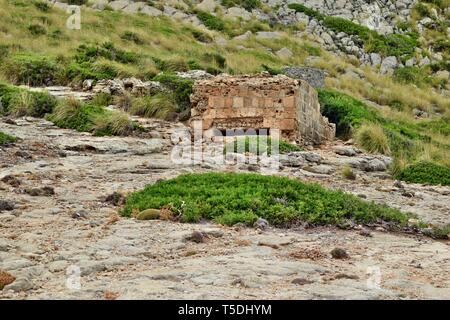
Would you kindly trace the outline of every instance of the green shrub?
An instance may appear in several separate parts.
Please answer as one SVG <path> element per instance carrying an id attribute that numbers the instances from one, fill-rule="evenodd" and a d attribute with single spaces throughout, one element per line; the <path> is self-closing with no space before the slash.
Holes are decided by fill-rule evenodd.
<path id="1" fill-rule="evenodd" d="M 108 112 L 103 116 L 96 116 L 94 119 L 94 129 L 93 133 L 97 136 L 127 136 L 133 133 L 133 125 L 130 120 L 128 114 L 121 112 L 115 111 L 113 112 Z"/>
<path id="2" fill-rule="evenodd" d="M 16 138 L 10 135 L 4 133 L 0 131 L 0 146 L 5 145 L 12 143 L 16 141 Z"/>
<path id="3" fill-rule="evenodd" d="M 379 117 L 375 111 L 371 109 L 360 101 L 347 95 L 331 90 L 319 90 L 319 95 L 318 93 L 322 114 L 327 117 L 331 122 L 336 124 L 336 134 L 341 137 L 348 138 L 351 133 L 352 129 L 360 126 L 364 122 L 370 121 L 373 122 L 379 119 Z"/>
<path id="4" fill-rule="evenodd" d="M 450 186 L 450 168 L 436 164 L 428 162 L 420 162 L 408 166 L 397 174 L 396 178 L 407 182 L 425 184 Z"/>
<path id="5" fill-rule="evenodd" d="M 51 8 L 49 4 L 46 2 L 40 0 L 37 0 L 33 1 L 34 6 L 39 10 L 43 12 L 49 12 Z"/>
<path id="6" fill-rule="evenodd" d="M 418 2 L 414 8 L 414 10 L 422 17 L 429 17 L 430 15 L 430 11 L 427 5 L 424 4 L 419 2 L 419 4 Z"/>
<path id="7" fill-rule="evenodd" d="M 55 84 L 61 82 L 62 68 L 56 61 L 49 57 L 43 57 L 38 55 L 21 53 L 9 56 L 0 68 L 1 73 L 11 82 L 15 84 L 26 84 L 32 86 L 41 86 Z"/>
<path id="8" fill-rule="evenodd" d="M 129 63 L 136 63 L 139 59 L 138 55 L 132 52 L 126 51 L 121 50 L 116 48 L 111 42 L 106 42 L 99 46 L 95 46 L 81 45 L 77 48 L 77 52 L 75 56 L 75 60 L 79 63 L 88 62 L 92 62 L 99 58 L 104 58 L 108 60 L 115 61 L 126 64 Z"/>
<path id="9" fill-rule="evenodd" d="M 19 116 L 25 115 L 37 117 L 42 117 L 46 114 L 51 113 L 56 105 L 56 100 L 47 93 L 43 92 L 30 92 L 20 88 L 0 83 L 0 95 L 1 107 L 0 114 L 6 115 L 11 114 Z"/>
<path id="10" fill-rule="evenodd" d="M 158 93 L 157 95 L 151 96 L 142 97 L 133 99 L 131 104 L 130 113 L 136 115 L 153 118 L 167 119 L 171 113 L 175 112 L 176 108 L 176 104 L 171 94 L 167 93 Z"/>
<path id="11" fill-rule="evenodd" d="M 289 178 L 254 174 L 220 173 L 208 173 L 204 174 L 189 174 L 150 185 L 128 197 L 121 213 L 126 216 L 130 216 L 133 211 L 142 211 L 148 209 L 158 209 L 169 206 L 175 213 L 180 214 L 183 221 L 198 221 L 203 218 L 210 219 L 222 224 L 231 225 L 239 222 L 251 224 L 261 217 L 276 225 L 287 225 L 306 221 L 317 225 L 330 224 L 337 224 L 349 219 L 361 223 L 388 221 L 402 225 L 407 223 L 409 216 L 395 209 L 360 200 L 359 198 L 339 191 L 329 191 L 317 185 L 303 183 Z"/>
<path id="12" fill-rule="evenodd" d="M 57 127 L 72 129 L 81 132 L 91 132 L 95 135 L 99 136 L 110 135 L 129 135 L 133 130 L 133 126 L 127 115 L 121 112 L 112 111 L 100 106 L 94 105 L 90 103 L 88 104 L 83 103 L 72 98 L 60 102 L 56 107 L 53 113 L 48 116 L 48 120 L 52 121 Z"/>
<path id="13" fill-rule="evenodd" d="M 235 7 L 242 7 L 249 11 L 251 11 L 254 9 L 260 8 L 261 4 L 260 0 L 222 0 L 221 2 L 223 6 L 228 7 L 226 8 Z"/>
<path id="14" fill-rule="evenodd" d="M 430 82 L 429 76 L 423 68 L 415 67 L 410 66 L 412 67 L 397 68 L 394 72 L 394 79 L 399 82 L 402 83 L 409 83 L 414 84 L 419 86 L 424 84 Z"/>
<path id="15" fill-rule="evenodd" d="M 126 32 L 122 33 L 121 38 L 125 40 L 134 42 L 134 43 L 139 45 L 144 43 L 144 42 L 139 36 L 139 35 L 133 32 L 129 31 L 124 31 Z"/>
<path id="16" fill-rule="evenodd" d="M 178 107 L 177 112 L 182 112 L 190 109 L 190 95 L 192 92 L 193 81 L 189 79 L 182 78 L 170 73 L 162 73 L 158 75 L 152 80 L 159 82 L 165 86 L 169 89 L 173 91 L 173 97 Z"/>
<path id="17" fill-rule="evenodd" d="M 225 23 L 219 18 L 209 13 L 202 11 L 200 11 L 196 13 L 198 18 L 208 29 L 212 30 L 223 31 L 225 30 Z"/>
<path id="18" fill-rule="evenodd" d="M 260 155 L 267 153 L 268 155 L 272 155 L 272 146 L 273 142 L 271 138 L 267 136 L 248 136 L 244 137 L 239 137 L 232 142 L 225 145 L 224 149 L 224 153 L 251 153 L 255 154 Z M 295 145 L 289 143 L 282 140 L 277 140 L 279 153 L 282 154 L 303 150 L 301 148 Z"/>
<path id="19" fill-rule="evenodd" d="M 33 25 L 29 25 L 27 28 L 30 33 L 35 36 L 43 35 L 47 33 L 47 31 L 45 27 L 41 25 L 37 24 L 31 24 Z"/>

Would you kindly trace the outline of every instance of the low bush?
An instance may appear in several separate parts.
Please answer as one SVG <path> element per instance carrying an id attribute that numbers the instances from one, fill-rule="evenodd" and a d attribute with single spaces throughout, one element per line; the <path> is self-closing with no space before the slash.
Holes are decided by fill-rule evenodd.
<path id="1" fill-rule="evenodd" d="M 430 78 L 426 71 L 422 68 L 416 67 L 402 67 L 404 68 L 399 68 L 395 69 L 394 74 L 394 79 L 400 83 L 413 84 L 420 86 L 426 83 L 430 83 Z"/>
<path id="2" fill-rule="evenodd" d="M 38 55 L 22 53 L 20 54 L 10 55 L 0 67 L 0 71 L 4 76 L 8 80 L 14 84 L 24 84 L 32 86 L 38 86 L 53 85 L 59 83 L 61 80 L 62 72 L 62 68 L 56 61 L 49 57 L 43 57 Z"/>
<path id="3" fill-rule="evenodd" d="M 144 42 L 140 37 L 139 35 L 133 32 L 129 31 L 125 31 L 125 32 L 121 34 L 121 38 L 124 40 L 130 41 L 135 43 L 139 45 L 144 43 Z"/>
<path id="4" fill-rule="evenodd" d="M 130 114 L 137 115 L 152 118 L 167 119 L 171 114 L 175 112 L 176 108 L 176 104 L 171 94 L 167 93 L 158 93 L 158 95 L 134 98 L 131 103 Z"/>
<path id="5" fill-rule="evenodd" d="M 30 92 L 24 89 L 9 85 L 0 83 L 0 102 L 1 100 L 0 114 L 7 115 L 11 114 L 17 116 L 23 116 L 25 115 L 37 117 L 42 117 L 49 113 L 51 113 L 56 105 L 56 100 L 47 93 L 43 92 Z"/>
<path id="6" fill-rule="evenodd" d="M 348 138 L 351 134 L 352 129 L 359 127 L 363 123 L 368 121 L 375 122 L 380 118 L 375 111 L 371 109 L 360 101 L 348 95 L 332 90 L 319 90 L 319 98 L 322 114 L 327 117 L 331 122 L 336 124 L 336 133 L 338 137 Z"/>
<path id="7" fill-rule="evenodd" d="M 182 78 L 170 73 L 162 73 L 153 78 L 154 81 L 158 81 L 169 89 L 173 91 L 173 98 L 177 105 L 177 112 L 183 112 L 190 109 L 190 95 L 192 92 L 192 88 L 194 81 L 187 79 Z"/>
<path id="8" fill-rule="evenodd" d="M 202 11 L 198 11 L 197 13 L 197 17 L 207 28 L 211 30 L 224 31 L 226 27 L 225 23 L 220 18 L 213 15 L 207 12 Z"/>
<path id="9" fill-rule="evenodd" d="M 358 145 L 370 153 L 377 153 L 386 155 L 390 155 L 390 150 L 389 141 L 381 125 L 373 123 L 362 124 L 356 131 L 355 136 Z"/>
<path id="10" fill-rule="evenodd" d="M 16 138 L 10 135 L 4 133 L 0 131 L 0 146 L 5 145 L 12 143 L 16 141 Z"/>
<path id="11" fill-rule="evenodd" d="M 52 122 L 59 127 L 64 128 L 73 129 L 82 132 L 91 132 L 95 135 L 101 136 L 108 135 L 128 135 L 133 131 L 133 126 L 131 122 L 125 114 L 108 110 L 103 107 L 90 104 L 83 103 L 74 99 L 66 99 L 58 104 L 54 111 L 48 118 Z"/>
<path id="12" fill-rule="evenodd" d="M 435 185 L 439 185 L 450 186 L 450 168 L 433 163 L 427 162 L 417 162 L 419 163 L 412 164 L 408 166 L 399 172 L 395 177 L 400 180 L 413 183 L 417 183 Z"/>
<path id="13" fill-rule="evenodd" d="M 237 137 L 234 141 L 229 143 L 225 145 L 224 149 L 224 153 L 251 153 L 259 155 L 262 155 L 266 153 L 271 156 L 272 152 L 272 146 L 275 142 L 268 136 L 248 136 L 244 137 Z M 291 144 L 282 140 L 276 140 L 276 143 L 278 143 L 278 152 L 281 154 L 289 153 L 290 152 L 301 151 L 302 149 L 296 145 Z"/>
<path id="14" fill-rule="evenodd" d="M 338 224 L 346 220 L 352 220 L 358 223 L 373 223 L 383 221 L 387 221 L 402 225 L 407 223 L 409 215 L 392 208 L 364 201 L 355 196 L 338 191 L 329 191 L 317 185 L 311 184 L 305 184 L 289 178 L 254 174 L 220 173 L 182 175 L 174 179 L 159 182 L 129 196 L 121 213 L 125 216 L 148 209 L 170 208 L 175 213 L 180 215 L 183 221 L 194 222 L 202 219 L 210 219 L 222 224 L 231 225 L 241 222 L 250 225 L 261 217 L 276 225 L 286 225 L 304 222 L 320 225 L 331 224 Z"/>
<path id="15" fill-rule="evenodd" d="M 261 4 L 260 0 L 222 0 L 221 2 L 223 6 L 228 7 L 226 8 L 235 7 L 242 7 L 249 11 L 251 11 L 254 9 L 260 8 Z"/>

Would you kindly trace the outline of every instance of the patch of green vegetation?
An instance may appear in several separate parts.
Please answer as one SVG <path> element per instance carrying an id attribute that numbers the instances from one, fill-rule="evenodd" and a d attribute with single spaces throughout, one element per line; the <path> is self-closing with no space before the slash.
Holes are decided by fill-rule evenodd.
<path id="1" fill-rule="evenodd" d="M 159 82 L 165 86 L 169 89 L 173 91 L 173 97 L 177 105 L 177 112 L 186 112 L 190 110 L 190 94 L 192 93 L 192 89 L 194 81 L 187 79 L 182 78 L 170 73 L 162 73 L 158 75 L 152 80 Z"/>
<path id="2" fill-rule="evenodd" d="M 396 178 L 407 182 L 416 183 L 436 185 L 440 184 L 446 186 L 450 186 L 450 168 L 433 163 L 427 162 L 419 162 L 408 166 L 397 174 Z"/>
<path id="3" fill-rule="evenodd" d="M 224 149 L 224 153 L 251 153 L 259 155 L 267 154 L 270 155 L 272 154 L 272 148 L 275 143 L 269 136 L 248 136 L 244 137 L 239 137 L 232 142 L 225 145 Z M 296 145 L 287 142 L 282 140 L 275 140 L 276 143 L 278 143 L 278 152 L 281 154 L 289 153 L 290 152 L 301 151 L 302 149 Z"/>
<path id="4" fill-rule="evenodd" d="M 233 7 L 242 7 L 249 11 L 251 11 L 254 9 L 260 8 L 261 4 L 260 0 L 222 0 L 222 5 L 228 8 Z"/>
<path id="5" fill-rule="evenodd" d="M 394 79 L 399 82 L 404 83 L 410 84 L 414 84 L 418 86 L 421 86 L 425 84 L 430 83 L 431 80 L 427 72 L 424 68 L 414 67 L 410 66 L 412 67 L 407 67 L 399 68 L 395 69 L 394 74 Z"/>
<path id="6" fill-rule="evenodd" d="M 24 89 L 9 85 L 0 83 L 0 99 L 1 103 L 0 114 L 7 115 L 16 113 L 18 115 L 25 115 L 37 117 L 42 117 L 46 114 L 51 113 L 56 105 L 56 100 L 47 93 L 41 92 L 30 92 Z"/>
<path id="7" fill-rule="evenodd" d="M 349 35 L 355 35 L 362 39 L 364 42 L 367 52 L 376 52 L 386 56 L 395 56 L 403 60 L 410 57 L 414 54 L 415 49 L 418 45 L 417 35 L 413 34 L 404 35 L 392 34 L 384 36 L 379 34 L 375 31 L 346 19 L 338 17 L 327 16 L 316 10 L 307 7 L 301 4 L 292 3 L 288 5 L 289 8 L 299 12 L 301 12 L 322 22 L 324 26 L 332 30 L 337 33 L 343 32 Z"/>
<path id="8" fill-rule="evenodd" d="M 7 79 L 14 84 L 26 84 L 32 86 L 43 86 L 60 82 L 62 71 L 61 67 L 55 60 L 50 57 L 45 57 L 38 55 L 21 53 L 8 56 L 8 58 L 4 61 L 0 67 L 0 70 Z"/>
<path id="9" fill-rule="evenodd" d="M 16 138 L 10 135 L 4 133 L 0 131 L 0 146 L 2 145 L 6 145 L 12 143 L 16 141 Z"/>
<path id="10" fill-rule="evenodd" d="M 351 134 L 353 129 L 358 128 L 363 122 L 375 122 L 379 120 L 379 117 L 376 111 L 370 108 L 360 101 L 359 100 L 345 94 L 331 90 L 319 90 L 318 94 L 321 107 L 322 114 L 328 118 L 331 122 L 336 124 L 336 133 L 338 137 L 348 138 Z"/>
<path id="11" fill-rule="evenodd" d="M 220 173 L 182 175 L 174 179 L 159 182 L 129 196 L 121 213 L 125 216 L 130 216 L 133 211 L 141 211 L 152 208 L 157 209 L 168 207 L 175 213 L 180 214 L 183 221 L 190 222 L 198 221 L 203 218 L 213 220 L 218 223 L 232 225 L 240 222 L 250 225 L 256 221 L 259 216 L 276 225 L 287 225 L 299 222 L 309 222 L 317 225 L 338 224 L 346 220 L 352 220 L 358 223 L 368 223 L 384 221 L 392 222 L 401 226 L 407 223 L 409 215 L 398 210 L 370 202 L 366 202 L 353 195 L 346 194 L 340 191 L 330 191 L 313 184 L 305 184 L 289 178 L 254 174 Z"/>
<path id="12" fill-rule="evenodd" d="M 118 112 L 108 110 L 103 107 L 91 104 L 82 103 L 73 99 L 69 99 L 59 103 L 52 114 L 47 117 L 47 118 L 59 127 L 71 129 L 81 132 L 91 132 L 95 135 L 99 136 L 112 135 L 129 135 L 133 129 L 133 125 L 126 115 Z"/>
<path id="13" fill-rule="evenodd" d="M 156 118 L 168 120 L 171 115 L 175 112 L 176 108 L 176 104 L 173 97 L 171 93 L 157 93 L 156 95 L 150 96 L 140 97 L 132 99 L 130 110 L 129 110 L 131 114 L 146 117 Z"/>
<path id="14" fill-rule="evenodd" d="M 211 14 L 207 12 L 202 11 L 198 11 L 197 13 L 197 17 L 208 29 L 213 30 L 221 31 L 225 31 L 226 27 L 226 25 L 224 21 L 218 17 Z"/>
<path id="15" fill-rule="evenodd" d="M 319 90 L 319 91 L 319 98 L 323 114 L 328 117 L 331 121 L 337 125 L 337 136 L 343 138 L 348 139 L 354 135 L 360 146 L 371 152 L 390 153 L 396 160 L 400 159 L 408 164 L 413 164 L 421 159 L 424 151 L 423 144 L 428 144 L 432 147 L 441 151 L 440 154 L 430 154 L 434 161 L 439 161 L 446 164 L 446 150 L 450 150 L 450 145 L 434 139 L 432 133 L 438 134 L 442 136 L 448 136 L 450 133 L 450 125 L 446 119 L 425 120 L 410 122 L 382 117 L 378 110 L 368 106 L 356 99 L 345 94 L 330 90 Z M 442 175 L 435 175 L 436 179 L 429 180 L 429 184 L 444 183 L 446 180 L 439 182 Z M 395 174 L 403 170 L 402 165 L 398 170 L 394 170 Z M 442 166 L 438 167 L 448 169 L 448 167 Z"/>

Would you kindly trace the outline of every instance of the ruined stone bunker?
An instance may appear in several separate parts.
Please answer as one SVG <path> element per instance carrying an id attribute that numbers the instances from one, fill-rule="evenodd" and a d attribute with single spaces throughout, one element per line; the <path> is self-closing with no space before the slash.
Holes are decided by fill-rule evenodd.
<path id="1" fill-rule="evenodd" d="M 232 130 L 248 131 L 255 130 L 257 134 L 261 132 L 268 134 L 274 129 L 278 129 L 283 139 L 296 142 L 302 145 L 313 144 L 317 145 L 333 139 L 335 135 L 335 125 L 329 123 L 327 118 L 321 116 L 317 93 L 306 81 L 296 80 L 283 75 L 272 76 L 268 74 L 260 74 L 255 76 L 232 76 L 224 75 L 206 80 L 200 80 L 195 83 L 191 100 L 192 105 L 191 126 L 201 125 L 203 131 L 214 129 L 219 131 L 223 134 Z"/>

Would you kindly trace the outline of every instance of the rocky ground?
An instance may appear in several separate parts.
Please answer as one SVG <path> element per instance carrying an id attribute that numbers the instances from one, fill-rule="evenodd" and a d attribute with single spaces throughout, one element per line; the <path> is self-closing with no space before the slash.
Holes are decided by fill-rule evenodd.
<path id="1" fill-rule="evenodd" d="M 221 298 L 226 299 L 381 299 L 450 298 L 450 241 L 438 241 L 418 235 L 388 233 L 381 227 L 369 232 L 357 226 L 348 231 L 331 228 L 295 229 L 224 227 L 211 224 L 184 224 L 165 221 L 141 221 L 117 216 L 119 207 L 110 196 L 114 192 L 130 192 L 161 179 L 167 179 L 184 173 L 223 170 L 255 171 L 259 166 L 239 165 L 217 166 L 210 164 L 193 165 L 173 163 L 170 159 L 172 133 L 184 125 L 151 120 L 143 124 L 154 132 L 151 139 L 128 137 L 98 137 L 56 128 L 44 119 L 0 120 L 0 129 L 21 139 L 15 145 L 0 148 L 0 198 L 3 202 L 0 212 L 0 269 L 13 275 L 17 279 L 0 291 L 0 299 L 72 298 L 77 299 L 161 299 L 174 298 L 207 299 Z M 337 142 L 332 146 L 281 157 L 283 167 L 277 174 L 295 177 L 304 181 L 316 182 L 333 189 L 341 189 L 362 197 L 415 213 L 425 221 L 438 225 L 450 222 L 450 188 L 402 184 L 393 182 L 384 170 L 390 159 L 362 154 L 352 146 Z M 356 174 L 356 180 L 345 180 L 340 171 L 345 164 L 351 166 Z M 336 248 L 343 248 L 348 258 L 338 259 L 329 253 Z M 197 242 L 187 239 L 195 231 L 201 232 Z"/>

